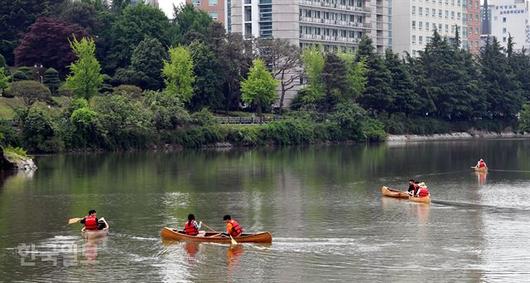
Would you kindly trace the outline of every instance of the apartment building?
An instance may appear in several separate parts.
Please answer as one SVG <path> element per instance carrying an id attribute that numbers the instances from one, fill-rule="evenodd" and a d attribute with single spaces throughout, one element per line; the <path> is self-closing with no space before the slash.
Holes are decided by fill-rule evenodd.
<path id="1" fill-rule="evenodd" d="M 465 40 L 463 42 L 463 47 L 469 50 L 473 54 L 477 55 L 480 51 L 481 25 L 481 5 L 480 0 L 467 0 L 467 6 L 464 1 L 464 5 L 466 5 L 466 14 L 464 20 L 462 31 L 462 35 Z"/>
<path id="2" fill-rule="evenodd" d="M 186 0 L 186 4 L 191 4 L 197 8 L 208 13 L 210 17 L 224 24 L 227 31 L 230 23 L 227 21 L 228 15 L 226 14 L 230 11 L 226 8 L 231 4 L 231 0 Z"/>
<path id="3" fill-rule="evenodd" d="M 378 51 L 382 52 L 392 44 L 391 22 L 391 0 L 226 0 L 231 2 L 225 4 L 225 25 L 228 31 L 242 33 L 245 38 L 258 37 L 270 37 L 286 39 L 296 45 L 303 47 L 319 45 L 326 50 L 340 50 L 345 51 L 354 49 L 363 35 L 367 35 L 371 37 L 377 47 Z M 208 11 L 206 7 L 197 5 L 201 9 Z"/>
<path id="4" fill-rule="evenodd" d="M 514 44 L 514 50 L 521 50 L 524 48 L 528 50 L 530 47 L 530 25 L 529 0 L 487 0 L 482 8 L 483 21 L 483 31 L 482 36 L 484 39 L 490 37 L 495 37 L 503 47 L 507 47 L 508 39 L 511 34 Z"/>
<path id="5" fill-rule="evenodd" d="M 400 0 L 400 5 L 394 5 L 392 11 L 393 48 L 394 52 L 403 54 L 407 52 L 413 56 L 417 56 L 419 51 L 424 50 L 425 46 L 430 40 L 435 29 L 442 36 L 451 39 L 455 38 L 457 29 L 464 47 L 470 46 L 468 41 L 470 35 L 476 36 L 476 29 L 472 30 L 467 27 L 469 18 L 481 17 L 477 14 L 470 15 L 467 13 L 478 13 L 479 10 L 467 8 L 467 3 L 476 1 L 474 0 Z M 472 21 L 473 29 L 477 25 L 476 21 Z M 472 40 L 477 40 L 473 36 Z"/>

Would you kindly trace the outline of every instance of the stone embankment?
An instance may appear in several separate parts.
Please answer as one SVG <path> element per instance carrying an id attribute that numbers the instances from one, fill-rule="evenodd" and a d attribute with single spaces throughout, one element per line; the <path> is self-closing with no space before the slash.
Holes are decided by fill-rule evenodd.
<path id="1" fill-rule="evenodd" d="M 22 156 L 12 152 L 5 152 L 0 146 L 0 170 L 11 170 L 32 171 L 36 171 L 37 167 L 32 158 L 26 156 Z"/>
<path id="2" fill-rule="evenodd" d="M 520 134 L 512 132 L 504 132 L 500 133 L 479 131 L 470 131 L 468 132 L 460 132 L 443 134 L 423 135 L 389 135 L 387 138 L 387 142 L 391 143 L 408 142 L 429 141 L 452 140 L 461 140 L 483 138 L 489 139 L 500 138 L 530 138 L 530 133 Z"/>

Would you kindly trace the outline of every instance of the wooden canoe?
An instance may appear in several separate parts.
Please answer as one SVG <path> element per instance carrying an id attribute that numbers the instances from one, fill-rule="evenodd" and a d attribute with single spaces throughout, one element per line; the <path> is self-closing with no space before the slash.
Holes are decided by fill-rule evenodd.
<path id="1" fill-rule="evenodd" d="M 203 236 L 191 236 L 167 227 L 165 227 L 161 230 L 160 235 L 164 240 L 182 241 L 205 242 L 225 243 L 230 244 L 232 240 L 228 237 L 221 236 L 217 233 L 212 232 L 208 232 Z M 272 243 L 272 234 L 269 232 L 259 232 L 254 234 L 247 234 L 245 233 L 238 237 L 234 238 L 238 243 Z"/>
<path id="2" fill-rule="evenodd" d="M 408 199 L 410 195 L 406 192 L 393 189 L 390 188 L 385 186 L 382 186 L 381 189 L 382 195 L 388 197 L 398 198 L 403 199 Z"/>
<path id="3" fill-rule="evenodd" d="M 431 201 L 430 196 L 423 197 L 419 197 L 409 196 L 409 200 L 415 202 L 421 203 L 430 204 Z"/>
<path id="4" fill-rule="evenodd" d="M 101 230 L 85 230 L 85 228 L 82 229 L 82 234 L 85 239 L 95 239 L 104 237 L 108 235 L 109 229 L 110 228 L 108 224 L 104 218 L 103 217 L 99 219 L 100 222 L 104 222 L 106 226 Z"/>
<path id="5" fill-rule="evenodd" d="M 485 173 L 489 170 L 488 169 L 487 167 L 481 167 L 483 168 L 478 167 L 474 167 L 474 171 L 477 172 L 481 173 Z"/>

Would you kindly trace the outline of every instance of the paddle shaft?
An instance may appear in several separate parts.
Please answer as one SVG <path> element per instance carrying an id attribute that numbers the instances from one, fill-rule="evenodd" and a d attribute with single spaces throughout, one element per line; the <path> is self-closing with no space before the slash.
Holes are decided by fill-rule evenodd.
<path id="1" fill-rule="evenodd" d="M 203 225 L 214 232 L 217 233 L 221 234 L 221 233 L 210 227 L 206 224 L 207 223 L 202 222 Z"/>

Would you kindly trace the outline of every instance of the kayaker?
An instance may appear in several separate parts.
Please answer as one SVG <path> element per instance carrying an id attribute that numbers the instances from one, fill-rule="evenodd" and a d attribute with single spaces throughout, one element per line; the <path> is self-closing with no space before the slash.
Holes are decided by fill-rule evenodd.
<path id="1" fill-rule="evenodd" d="M 89 211 L 87 216 L 85 216 L 81 221 L 80 219 L 80 223 L 84 225 L 84 229 L 87 230 L 101 230 L 99 229 L 98 228 L 98 220 L 96 216 L 96 210 L 92 210 L 94 209 L 90 210 Z"/>
<path id="2" fill-rule="evenodd" d="M 487 168 L 487 166 L 484 160 L 482 159 L 481 159 L 476 163 L 478 164 L 474 167 L 479 168 Z"/>
<path id="3" fill-rule="evenodd" d="M 226 236 L 230 235 L 235 238 L 241 235 L 243 231 L 243 229 L 236 220 L 231 219 L 231 216 L 229 215 L 225 215 L 223 218 L 223 220 L 226 225 L 226 233 L 224 233 L 222 234 Z"/>
<path id="4" fill-rule="evenodd" d="M 423 182 L 422 182 L 418 184 L 418 188 L 417 192 L 415 196 L 420 197 L 426 197 L 430 195 L 430 193 L 425 183 Z"/>
<path id="5" fill-rule="evenodd" d="M 410 179 L 409 181 L 409 185 L 408 192 L 410 195 L 414 195 L 417 189 L 417 185 L 415 180 L 414 179 Z"/>
<path id="6" fill-rule="evenodd" d="M 184 228 L 184 232 L 185 234 L 195 236 L 199 234 L 199 229 L 200 229 L 202 225 L 202 221 L 198 223 L 196 222 L 194 214 L 189 214 L 188 217 L 188 221 L 185 223 Z"/>

